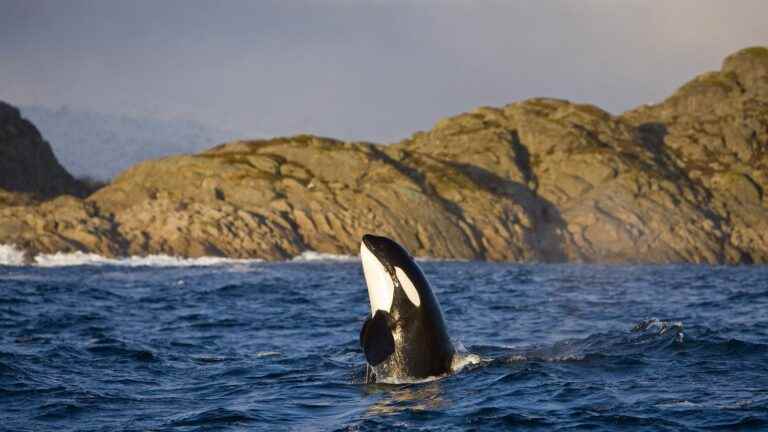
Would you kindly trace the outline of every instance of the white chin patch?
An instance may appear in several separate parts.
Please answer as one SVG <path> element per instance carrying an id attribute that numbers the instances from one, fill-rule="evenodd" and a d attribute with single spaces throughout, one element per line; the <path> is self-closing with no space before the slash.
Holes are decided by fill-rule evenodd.
<path id="1" fill-rule="evenodd" d="M 385 268 L 372 252 L 370 252 L 363 242 L 361 246 L 360 254 L 365 278 L 368 290 L 371 307 L 371 315 L 373 316 L 377 310 L 381 310 L 385 312 L 389 312 L 393 301 L 394 289 L 394 285 L 392 280 Z"/>
<path id="2" fill-rule="evenodd" d="M 406 295 L 410 302 L 416 306 L 420 306 L 420 297 L 416 288 L 410 279 L 402 269 L 398 267 L 395 267 L 395 273 L 398 280 Z"/>

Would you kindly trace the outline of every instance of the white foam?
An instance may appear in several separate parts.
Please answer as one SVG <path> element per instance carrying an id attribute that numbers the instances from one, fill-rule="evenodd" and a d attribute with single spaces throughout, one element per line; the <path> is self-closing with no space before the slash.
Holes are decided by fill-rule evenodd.
<path id="1" fill-rule="evenodd" d="M 25 259 L 25 253 L 14 245 L 0 244 L 0 266 L 21 266 L 30 264 L 44 267 L 55 267 L 89 265 L 109 265 L 133 267 L 145 266 L 156 267 L 201 266 L 209 266 L 233 264 L 248 264 L 264 261 L 260 259 L 238 259 L 219 257 L 186 258 L 166 255 L 154 255 L 111 258 L 92 253 L 79 252 L 46 254 L 35 255 L 31 263 Z M 340 262 L 353 262 L 360 261 L 360 257 L 356 256 L 326 253 L 311 251 L 305 251 L 294 257 L 290 261 L 299 262 L 325 261 Z M 417 257 L 416 261 L 460 261 L 458 260 L 445 260 L 426 257 Z"/>
<path id="2" fill-rule="evenodd" d="M 431 382 L 440 380 L 457 373 L 467 366 L 481 363 L 484 360 L 478 355 L 470 353 L 463 353 L 457 352 L 452 361 L 452 369 L 451 373 L 423 378 L 391 377 L 377 378 L 376 383 L 393 385 L 412 384 L 418 384 Z"/>
<path id="3" fill-rule="evenodd" d="M 217 257 L 186 258 L 163 255 L 134 256 L 122 258 L 108 258 L 96 254 L 79 252 L 67 253 L 41 254 L 34 257 L 34 264 L 41 267 L 57 267 L 91 265 L 109 265 L 131 267 L 178 267 L 201 266 L 210 266 L 234 264 L 249 264 L 263 261 L 254 259 L 236 259 Z"/>
<path id="4" fill-rule="evenodd" d="M 361 259 L 356 256 L 325 253 L 308 250 L 303 252 L 299 255 L 292 258 L 292 261 L 334 261 L 349 262 L 358 261 Z"/>
<path id="5" fill-rule="evenodd" d="M 484 359 L 476 354 L 465 352 L 457 352 L 454 356 L 452 360 L 452 367 L 453 373 L 457 373 L 467 366 L 481 363 Z"/>
<path id="6" fill-rule="evenodd" d="M 534 361 L 553 363 L 557 363 L 580 362 L 586 360 L 586 355 L 580 354 L 570 354 L 558 356 L 545 356 L 543 357 L 535 355 L 531 356 L 517 354 L 506 357 L 506 362 L 511 363 Z"/>
<path id="7" fill-rule="evenodd" d="M 386 377 L 382 379 L 377 377 L 375 382 L 378 384 L 399 385 L 408 384 L 418 384 L 431 382 L 440 380 L 450 375 L 446 374 L 444 374 L 446 375 L 432 376 L 418 379 L 414 378 L 404 378 Z"/>
<path id="8" fill-rule="evenodd" d="M 480 355 L 468 352 L 461 342 L 454 342 L 456 352 L 453 357 L 451 367 L 451 372 L 446 374 L 436 376 L 432 376 L 424 378 L 398 377 L 385 377 L 381 378 L 377 375 L 376 383 L 397 385 L 408 384 L 417 384 L 437 381 L 450 376 L 459 372 L 468 366 L 490 361 L 490 359 L 481 357 Z"/>
<path id="9" fill-rule="evenodd" d="M 11 244 L 11 245 L 0 244 L 0 266 L 18 266 L 26 264 L 24 252 L 16 248 L 16 246 Z"/>

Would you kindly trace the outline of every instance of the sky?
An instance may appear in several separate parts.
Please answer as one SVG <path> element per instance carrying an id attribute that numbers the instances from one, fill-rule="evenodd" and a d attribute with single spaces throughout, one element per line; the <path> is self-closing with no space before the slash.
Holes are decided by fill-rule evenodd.
<path id="1" fill-rule="evenodd" d="M 498 106 L 531 97 L 546 96 L 591 103 L 617 114 L 638 105 L 662 100 L 693 75 L 718 68 L 725 55 L 747 46 L 768 44 L 768 0 L 703 0 L 647 1 L 627 0 L 515 1 L 285 0 L 273 1 L 131 0 L 0 0 L 0 99 L 18 105 L 66 106 L 97 112 L 190 120 L 252 136 L 312 133 L 344 139 L 393 142 L 430 127 L 439 119 L 485 105 Z"/>

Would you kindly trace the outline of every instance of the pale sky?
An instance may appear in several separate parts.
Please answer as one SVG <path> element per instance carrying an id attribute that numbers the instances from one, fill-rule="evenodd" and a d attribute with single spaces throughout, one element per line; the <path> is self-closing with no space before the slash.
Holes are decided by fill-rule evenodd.
<path id="1" fill-rule="evenodd" d="M 533 96 L 549 96 L 593 103 L 617 114 L 642 103 L 658 102 L 695 74 L 718 68 L 724 55 L 747 46 L 768 44 L 768 0 L 583 1 L 397 1 L 336 0 L 222 1 L 0 0 L 0 99 L 19 105 L 69 106 L 99 112 L 189 119 L 246 134 L 292 134 L 306 132 L 341 138 L 391 142 L 432 126 L 438 119 L 484 105 L 501 105 Z"/>

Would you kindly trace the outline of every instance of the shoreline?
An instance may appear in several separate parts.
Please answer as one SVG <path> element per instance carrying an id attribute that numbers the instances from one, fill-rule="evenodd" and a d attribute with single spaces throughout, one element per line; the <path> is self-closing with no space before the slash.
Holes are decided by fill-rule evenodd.
<path id="1" fill-rule="evenodd" d="M 9 105 L 0 103 L 0 143 L 11 157 L 0 160 L 0 244 L 12 244 L 29 254 L 81 251 L 105 257 L 155 255 L 192 257 L 223 256 L 238 259 L 288 260 L 308 250 L 345 256 L 355 254 L 363 233 L 376 233 L 397 240 L 416 256 L 500 262 L 542 262 L 768 264 L 768 47 L 752 47 L 725 57 L 721 70 L 697 75 L 658 105 L 644 105 L 616 116 L 595 106 L 548 98 L 534 98 L 498 107 L 483 107 L 438 121 L 431 129 L 390 145 L 344 141 L 308 135 L 228 142 L 196 154 L 184 154 L 139 162 L 96 191 L 89 191 L 58 164 L 51 148 L 35 127 Z"/>

